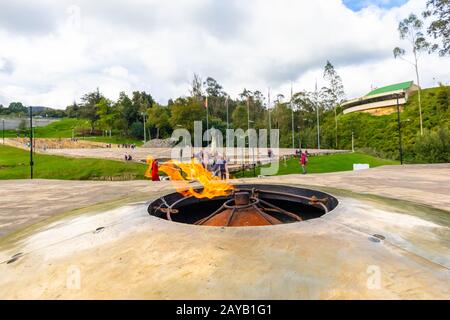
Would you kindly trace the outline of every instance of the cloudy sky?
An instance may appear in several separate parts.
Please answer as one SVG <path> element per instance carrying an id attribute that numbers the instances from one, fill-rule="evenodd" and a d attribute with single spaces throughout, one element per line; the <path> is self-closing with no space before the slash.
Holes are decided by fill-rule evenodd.
<path id="1" fill-rule="evenodd" d="M 168 98 L 186 95 L 193 72 L 205 79 L 208 75 L 215 78 L 231 96 L 236 96 L 244 88 L 266 92 L 270 86 L 273 93 L 289 94 L 291 81 L 295 90 L 313 90 L 316 79 L 322 85 L 322 71 L 327 59 L 332 62 L 343 79 L 347 96 L 351 98 L 368 92 L 372 87 L 414 79 L 414 69 L 408 64 L 392 57 L 393 46 L 406 45 L 398 39 L 397 22 L 412 12 L 419 13 L 423 11 L 426 0 L 248 0 L 174 0 L 170 1 L 152 0 L 74 0 L 70 1 L 36 0 L 0 0 L 0 103 L 6 105 L 13 101 L 21 101 L 29 105 L 41 105 L 62 108 L 98 87 L 109 98 L 116 99 L 121 91 L 144 90 L 151 93 L 158 102 L 166 103 Z M 441 58 L 436 55 L 423 54 L 420 58 L 423 87 L 429 87 L 439 82 L 450 83 L 450 58 Z"/>

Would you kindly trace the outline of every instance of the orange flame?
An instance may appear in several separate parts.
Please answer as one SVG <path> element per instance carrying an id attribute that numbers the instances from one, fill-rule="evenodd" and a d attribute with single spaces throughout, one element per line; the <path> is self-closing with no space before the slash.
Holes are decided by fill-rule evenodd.
<path id="1" fill-rule="evenodd" d="M 159 171 L 163 172 L 169 176 L 172 181 L 182 181 L 182 183 L 173 183 L 176 190 L 184 196 L 192 196 L 196 198 L 209 198 L 209 199 L 221 196 L 227 196 L 234 188 L 234 186 L 221 180 L 203 167 L 195 158 L 189 163 L 184 163 L 174 160 L 168 161 L 160 165 Z M 189 185 L 189 181 L 196 180 L 203 186 L 203 190 L 199 192 Z M 146 160 L 150 167 L 151 165 L 151 161 Z"/>

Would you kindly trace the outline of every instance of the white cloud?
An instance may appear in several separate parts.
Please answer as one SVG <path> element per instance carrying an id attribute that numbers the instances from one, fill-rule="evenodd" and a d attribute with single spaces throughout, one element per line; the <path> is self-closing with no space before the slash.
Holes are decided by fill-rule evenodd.
<path id="1" fill-rule="evenodd" d="M 0 104 L 18 100 L 33 105 L 44 105 L 63 108 L 81 95 L 98 87 L 111 99 L 116 99 L 120 91 L 146 90 L 164 104 L 168 98 L 187 94 L 189 83 L 194 72 L 205 78 L 212 75 L 230 94 L 237 95 L 244 88 L 266 91 L 269 85 L 275 92 L 288 93 L 292 81 L 296 90 L 314 88 L 315 78 L 322 85 L 322 68 L 327 59 L 332 61 L 341 75 L 349 98 L 366 93 L 371 87 L 414 78 L 414 72 L 408 64 L 392 59 L 392 48 L 402 43 L 398 39 L 397 29 L 398 21 L 412 12 L 421 13 L 425 4 L 420 0 L 411 0 L 400 8 L 381 9 L 373 5 L 354 13 L 338 0 L 298 1 L 294 0 L 269 1 L 205 0 L 178 0 L 169 2 L 136 0 L 120 1 L 30 1 L 0 2 Z M 450 59 L 424 54 L 421 61 L 423 86 L 431 86 L 437 81 L 450 83 Z"/>

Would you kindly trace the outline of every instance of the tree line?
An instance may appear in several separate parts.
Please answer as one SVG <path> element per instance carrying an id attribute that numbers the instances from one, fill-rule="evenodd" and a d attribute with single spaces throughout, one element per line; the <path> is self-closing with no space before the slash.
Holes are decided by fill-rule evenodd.
<path id="1" fill-rule="evenodd" d="M 189 89 L 188 95 L 169 100 L 166 106 L 158 103 L 152 98 L 151 93 L 135 91 L 129 97 L 125 92 L 121 92 L 116 102 L 107 98 L 98 90 L 85 94 L 81 99 L 80 103 L 75 102 L 64 110 L 66 116 L 72 118 L 87 119 L 90 124 L 90 129 L 93 133 L 99 130 L 111 131 L 115 134 L 140 139 L 144 138 L 144 129 L 148 138 L 167 138 L 171 136 L 172 131 L 178 128 L 185 128 L 193 133 L 194 127 L 194 121 L 202 121 L 205 129 L 207 125 L 206 120 L 206 113 L 208 113 L 208 126 L 225 132 L 226 128 L 235 129 L 240 128 L 245 130 L 250 127 L 256 129 L 279 129 L 281 139 L 280 144 L 284 147 L 298 147 L 301 140 L 301 133 L 315 125 L 318 111 L 319 117 L 337 116 L 340 104 L 345 98 L 342 81 L 333 66 L 328 60 L 324 70 L 324 77 L 328 85 L 313 92 L 305 91 L 293 92 L 292 96 L 286 97 L 280 94 L 273 95 L 270 102 L 267 94 L 259 90 L 250 90 L 246 88 L 235 98 L 231 98 L 219 82 L 212 77 L 208 77 L 203 81 L 199 75 L 195 74 Z M 335 132 L 324 133 L 324 147 L 336 147 Z M 295 142 L 292 146 L 292 119 L 294 119 Z M 327 139 L 328 134 L 333 138 Z"/>

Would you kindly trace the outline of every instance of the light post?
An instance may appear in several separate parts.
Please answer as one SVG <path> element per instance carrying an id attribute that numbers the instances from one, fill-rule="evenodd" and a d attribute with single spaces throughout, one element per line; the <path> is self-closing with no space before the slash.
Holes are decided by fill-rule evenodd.
<path id="1" fill-rule="evenodd" d="M 352 151 L 354 154 L 354 133 L 352 130 Z"/>
<path id="2" fill-rule="evenodd" d="M 229 129 L 229 103 L 228 105 L 229 96 L 227 96 L 226 99 L 225 103 L 226 105 L 227 122 L 227 129 Z"/>
<path id="3" fill-rule="evenodd" d="M 2 130 L 3 144 L 5 144 L 5 121 L 6 120 L 2 119 Z"/>
<path id="4" fill-rule="evenodd" d="M 314 103 L 316 108 L 317 126 L 317 146 L 319 150 L 321 149 L 320 144 L 320 125 L 319 110 L 318 95 L 317 84 L 317 80 L 316 80 L 314 97 L 315 99 Z"/>
<path id="5" fill-rule="evenodd" d="M 33 131 L 32 112 L 32 108 L 30 105 L 29 109 L 30 125 L 30 179 L 33 179 L 33 164 L 34 166 L 33 157 Z"/>
<path id="6" fill-rule="evenodd" d="M 400 110 L 399 101 L 400 95 L 398 94 L 396 95 L 397 101 L 397 118 L 398 126 L 399 142 L 399 146 L 400 160 L 402 166 L 403 164 L 403 151 L 402 140 L 401 129 Z"/>
<path id="7" fill-rule="evenodd" d="M 295 149 L 295 138 L 294 119 L 293 99 L 293 86 L 291 82 L 291 98 L 290 102 L 291 112 L 291 120 L 292 138 L 292 148 Z"/>
<path id="8" fill-rule="evenodd" d="M 209 131 L 209 115 L 208 106 L 209 108 L 208 103 L 208 96 L 206 96 L 205 103 L 206 119 L 206 124 L 207 130 L 206 128 L 207 138 L 209 142 L 209 136 L 210 138 Z"/>
<path id="9" fill-rule="evenodd" d="M 300 125 L 298 126 L 297 127 L 299 134 L 299 150 L 301 150 L 301 134 L 300 127 L 301 129 Z"/>
<path id="10" fill-rule="evenodd" d="M 256 177 L 256 166 L 255 153 L 255 149 L 253 145 L 252 148 L 252 155 L 253 169 L 254 177 Z M 250 127 L 250 123 L 254 123 L 254 121 L 250 120 L 248 120 L 248 126 L 249 128 L 247 132 L 248 132 L 248 139 L 249 137 L 248 144 L 248 151 L 249 163 L 250 161 L 250 130 L 249 132 Z"/>
<path id="11" fill-rule="evenodd" d="M 248 131 L 250 128 L 250 110 L 249 103 L 250 105 L 249 101 L 250 97 L 247 97 L 247 117 Z"/>
<path id="12" fill-rule="evenodd" d="M 271 109 L 270 111 L 271 106 L 269 105 L 271 105 L 270 92 L 270 88 L 268 88 L 268 106 L 267 104 L 268 109 L 268 113 L 269 129 L 268 127 L 269 131 L 269 137 L 271 136 Z M 269 138 L 269 147 L 270 145 L 271 147 L 270 142 L 271 139 Z"/>
<path id="13" fill-rule="evenodd" d="M 146 119 L 145 112 L 142 112 L 141 114 L 143 117 L 143 127 L 144 129 L 143 128 L 144 132 L 144 143 L 146 143 Z"/>

